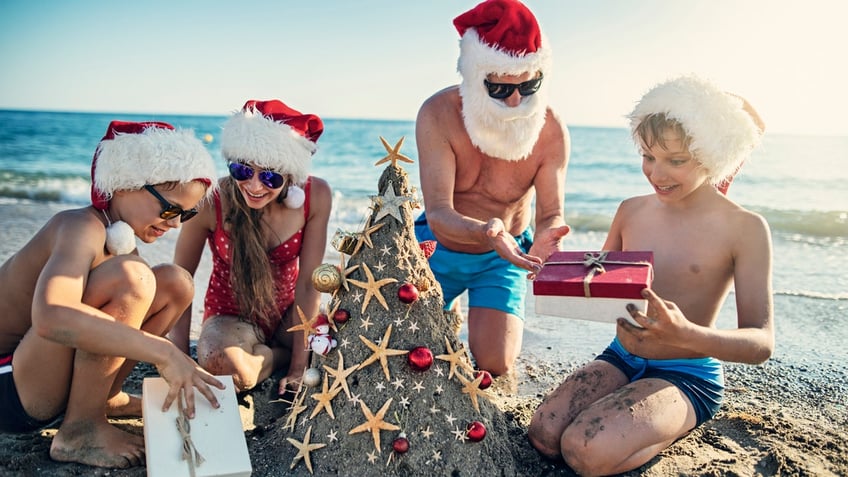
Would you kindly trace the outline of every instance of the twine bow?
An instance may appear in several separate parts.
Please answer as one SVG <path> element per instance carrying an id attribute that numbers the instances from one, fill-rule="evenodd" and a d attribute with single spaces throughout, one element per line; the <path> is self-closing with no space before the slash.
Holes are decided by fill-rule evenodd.
<path id="1" fill-rule="evenodd" d="M 196 473 L 195 468 L 203 464 L 206 461 L 195 447 L 192 441 L 190 432 L 190 421 L 185 414 L 185 409 L 183 406 L 183 399 L 181 391 L 178 395 L 178 408 L 179 414 L 176 420 L 176 424 L 182 438 L 183 446 L 182 459 L 188 461 L 190 476 L 195 477 Z"/>
<path id="2" fill-rule="evenodd" d="M 583 266 L 589 269 L 586 274 L 583 280 L 584 294 L 585 297 L 591 297 L 590 285 L 593 278 L 596 274 L 601 274 L 606 272 L 603 263 L 607 256 L 607 252 L 602 252 L 596 253 L 586 252 L 584 256 Z"/>

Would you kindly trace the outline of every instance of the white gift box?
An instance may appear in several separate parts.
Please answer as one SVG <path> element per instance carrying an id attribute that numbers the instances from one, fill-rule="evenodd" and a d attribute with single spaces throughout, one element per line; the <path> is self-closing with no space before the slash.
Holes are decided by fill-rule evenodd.
<path id="1" fill-rule="evenodd" d="M 213 408 L 204 396 L 195 389 L 195 417 L 189 420 L 191 442 L 204 459 L 202 464 L 195 466 L 195 476 L 200 477 L 225 476 L 251 476 L 252 468 L 239 412 L 235 390 L 231 376 L 216 376 L 226 387 L 223 391 L 210 386 L 220 405 L 218 409 Z M 142 399 L 147 475 L 151 477 L 167 477 L 190 476 L 189 461 L 183 459 L 183 439 L 177 424 L 179 414 L 177 401 L 172 404 L 167 412 L 162 412 L 161 408 L 169 389 L 167 382 L 161 377 L 145 378 L 143 382 Z"/>

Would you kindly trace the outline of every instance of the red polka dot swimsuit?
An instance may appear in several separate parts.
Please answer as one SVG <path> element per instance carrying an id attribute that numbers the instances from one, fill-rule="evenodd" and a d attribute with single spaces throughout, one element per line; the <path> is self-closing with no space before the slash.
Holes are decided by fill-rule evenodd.
<path id="1" fill-rule="evenodd" d="M 220 198 L 218 190 L 214 194 L 216 225 L 214 232 L 209 233 L 207 239 L 212 253 L 213 267 L 205 296 L 203 321 L 214 315 L 227 315 L 240 316 L 239 306 L 230 287 L 231 259 L 230 249 L 231 239 L 229 235 L 223 228 Z M 280 323 L 285 312 L 294 302 L 296 285 L 299 269 L 299 257 L 302 247 L 303 229 L 300 229 L 287 240 L 268 252 L 272 270 L 277 288 L 276 300 L 278 313 L 270 325 L 261 326 L 266 340 L 270 340 Z M 304 185 L 305 198 L 304 207 L 304 217 L 308 218 L 311 180 L 309 178 Z"/>

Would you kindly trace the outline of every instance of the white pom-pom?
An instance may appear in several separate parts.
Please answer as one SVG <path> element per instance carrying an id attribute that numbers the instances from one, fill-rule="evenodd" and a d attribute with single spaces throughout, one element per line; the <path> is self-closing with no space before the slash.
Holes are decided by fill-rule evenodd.
<path id="1" fill-rule="evenodd" d="M 305 199 L 305 193 L 303 189 L 296 185 L 292 185 L 288 188 L 286 197 L 284 200 L 284 204 L 289 208 L 295 209 L 299 208 L 304 205 Z"/>
<path id="2" fill-rule="evenodd" d="M 110 254 L 121 255 L 131 253 L 136 247 L 135 234 L 130 225 L 123 221 L 118 221 L 113 223 L 106 228 L 106 247 Z"/>

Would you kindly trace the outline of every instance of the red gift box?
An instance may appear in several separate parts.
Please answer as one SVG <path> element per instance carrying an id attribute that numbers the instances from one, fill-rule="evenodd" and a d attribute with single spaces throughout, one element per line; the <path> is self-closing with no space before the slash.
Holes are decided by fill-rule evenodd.
<path id="1" fill-rule="evenodd" d="M 533 293 L 536 297 L 536 313 L 597 321 L 614 322 L 617 317 L 630 318 L 624 307 L 631 302 L 643 311 L 647 308 L 647 302 L 641 297 L 641 290 L 651 285 L 653 277 L 653 253 L 649 251 L 560 251 L 551 255 L 533 282 Z"/>

